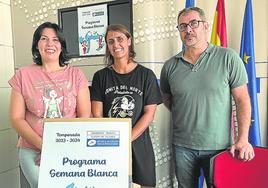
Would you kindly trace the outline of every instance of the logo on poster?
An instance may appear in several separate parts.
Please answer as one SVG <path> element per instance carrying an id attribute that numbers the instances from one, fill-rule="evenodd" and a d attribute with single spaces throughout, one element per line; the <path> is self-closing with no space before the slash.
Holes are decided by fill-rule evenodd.
<path id="1" fill-rule="evenodd" d="M 101 16 L 105 15 L 104 14 L 104 11 L 100 11 L 98 12 L 94 12 L 92 13 L 92 17 Z"/>
<path id="2" fill-rule="evenodd" d="M 76 187 L 74 183 L 72 183 L 68 185 L 67 184 L 66 188 L 79 188 L 77 187 Z M 83 188 L 95 188 L 95 186 L 86 186 Z"/>
<path id="3" fill-rule="evenodd" d="M 107 130 L 103 131 L 97 130 L 93 130 L 91 131 L 87 131 L 87 147 L 119 147 L 120 143 L 120 131 L 114 130 Z"/>
<path id="4" fill-rule="evenodd" d="M 92 146 L 96 145 L 96 140 L 88 139 L 87 142 L 87 146 Z"/>

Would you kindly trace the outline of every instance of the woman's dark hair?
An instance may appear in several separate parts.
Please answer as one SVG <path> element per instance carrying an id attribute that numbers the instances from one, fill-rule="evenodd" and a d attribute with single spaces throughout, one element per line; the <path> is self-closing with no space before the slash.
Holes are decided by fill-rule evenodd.
<path id="1" fill-rule="evenodd" d="M 133 38 L 128 30 L 129 29 L 125 26 L 120 24 L 112 24 L 107 27 L 106 33 L 105 35 L 106 49 L 104 61 L 107 66 L 114 64 L 114 59 L 110 52 L 108 48 L 107 41 L 107 35 L 109 31 L 114 31 L 123 33 L 127 38 L 128 40 L 130 37 L 131 41 L 131 45 L 129 47 L 129 58 L 133 60 L 135 58 L 136 54 L 136 52 L 134 50 L 134 45 Z"/>
<path id="2" fill-rule="evenodd" d="M 62 31 L 57 24 L 49 22 L 45 22 L 39 26 L 38 27 L 35 31 L 33 37 L 32 45 L 32 49 L 33 61 L 38 65 L 42 65 L 42 61 L 41 56 L 38 49 L 38 43 L 41 37 L 42 33 L 45 28 L 50 28 L 54 30 L 61 44 L 61 51 L 59 59 L 59 65 L 62 67 L 69 63 L 66 61 L 70 60 L 70 57 L 68 57 L 67 52 L 66 45 L 66 41 L 63 35 Z"/>

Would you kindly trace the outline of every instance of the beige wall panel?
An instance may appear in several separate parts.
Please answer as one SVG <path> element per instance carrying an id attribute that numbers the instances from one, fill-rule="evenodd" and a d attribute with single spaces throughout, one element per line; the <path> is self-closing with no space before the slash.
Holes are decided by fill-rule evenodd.
<path id="1" fill-rule="evenodd" d="M 17 141 L 17 134 L 11 129 L 7 129 L 9 130 L 1 131 L 0 132 L 0 144 L 1 157 L 0 164 L 0 173 L 3 172 L 8 171 L 6 170 L 17 168 L 18 166 L 18 158 L 16 145 Z"/>
<path id="2" fill-rule="evenodd" d="M 1 100 L 0 105 L 1 105 L 0 108 L 0 131 L 3 130 L 10 128 L 10 124 L 8 110 L 9 110 L 8 106 L 9 108 L 9 103 L 10 93 L 11 89 L 9 88 L 0 88 L 0 102 Z"/>
<path id="3" fill-rule="evenodd" d="M 135 48 L 137 55 L 137 61 L 164 61 L 173 55 L 176 54 L 181 47 L 181 43 L 178 36 L 179 36 L 176 27 L 177 23 L 176 21 L 177 13 L 179 8 L 184 6 L 182 1 L 176 1 L 172 0 L 166 1 L 140 1 L 136 0 L 138 1 L 133 1 L 134 33 Z"/>
<path id="4" fill-rule="evenodd" d="M 240 49 L 241 37 L 243 21 L 244 13 L 244 9 L 246 8 L 242 8 L 240 7 L 245 7 L 245 1 L 238 0 L 238 2 L 236 3 L 230 1 L 226 1 L 225 5 L 226 10 L 231 10 L 227 12 L 226 13 L 226 22 L 227 32 L 228 46 L 234 49 L 239 53 Z"/>
<path id="5" fill-rule="evenodd" d="M 34 31 L 34 28 L 32 22 L 33 21 L 39 17 L 33 15 L 38 14 L 39 13 L 34 11 L 30 12 L 31 9 L 36 9 L 36 2 L 38 1 L 30 1 L 29 0 L 30 4 L 26 4 L 25 1 L 16 1 L 11 4 L 13 4 L 12 11 L 12 16 L 14 36 L 13 35 L 14 41 L 14 49 L 15 67 L 21 67 L 29 64 L 32 62 L 31 49 L 32 35 Z M 40 10 L 40 5 L 39 8 Z"/>
<path id="6" fill-rule="evenodd" d="M 94 73 L 102 68 L 104 68 L 104 66 L 102 65 L 98 66 L 78 66 L 78 68 L 79 68 L 83 71 L 90 83 L 90 85 L 93 78 Z"/>
<path id="7" fill-rule="evenodd" d="M 8 118 L 8 109 L 10 90 L 7 80 L 12 76 L 14 71 L 13 50 L 12 32 L 11 19 L 11 12 L 10 1 L 4 0 L 0 0 L 0 56 L 1 60 L 0 75 L 0 121 L 1 119 L 0 128 L 0 181 L 1 187 L 15 188 L 19 187 L 18 164 L 18 158 L 16 146 L 17 140 L 17 136 L 11 128 Z"/>
<path id="8" fill-rule="evenodd" d="M 14 63 L 13 52 L 13 48 L 11 47 L 4 46 L 0 46 L 0 54 L 1 60 L 0 77 L 0 87 L 9 87 L 8 81 L 14 73 Z"/>
<path id="9" fill-rule="evenodd" d="M 13 35 L 14 41 L 15 67 L 20 67 L 31 64 L 32 62 L 31 48 L 32 38 L 33 33 L 37 26 L 46 21 L 57 22 L 57 9 L 62 6 L 60 1 L 55 1 L 51 2 L 49 1 L 41 1 L 19 0 L 14 0 L 12 3 L 12 13 L 14 36 Z"/>
<path id="10" fill-rule="evenodd" d="M 74 1 L 66 0 L 63 1 L 59 0 L 52 0 L 54 1 L 46 0 L 42 1 L 30 0 L 14 0 L 12 3 L 13 27 L 13 30 L 17 32 L 14 33 L 14 44 L 17 44 L 14 46 L 15 56 L 15 67 L 21 67 L 32 63 L 31 46 L 33 32 L 34 32 L 37 26 L 46 21 L 49 21 L 57 23 L 58 21 L 57 9 L 69 7 L 77 6 L 85 4 L 93 4 L 103 2 L 102 0 Z M 83 59 L 82 62 L 87 62 L 87 60 Z"/>
<path id="11" fill-rule="evenodd" d="M 171 114 L 163 104 L 162 104 L 157 107 L 157 109 L 154 121 L 150 127 L 151 131 L 151 135 L 152 141 L 154 148 L 156 163 L 156 169 L 157 177 L 163 177 L 160 179 L 158 179 L 157 185 L 160 187 L 171 187 L 173 180 L 172 182 L 173 177 L 171 176 L 170 175 L 170 169 L 172 169 L 171 163 L 168 162 L 172 159 L 171 155 L 172 151 L 171 143 L 171 139 L 167 139 L 167 138 L 171 138 Z"/>
<path id="12" fill-rule="evenodd" d="M 267 77 L 268 75 L 268 63 L 266 62 L 262 62 L 260 63 L 256 63 L 256 73 L 257 77 Z"/>
<path id="13" fill-rule="evenodd" d="M 0 173 L 0 176 L 1 188 L 20 188 L 20 183 L 19 178 L 20 180 L 18 168 L 14 168 L 16 169 L 12 169 L 4 173 Z"/>
<path id="14" fill-rule="evenodd" d="M 148 63 L 139 63 L 146 67 L 151 69 L 154 70 L 155 76 L 156 74 L 157 79 L 160 79 L 161 69 L 162 71 L 163 62 L 157 62 L 153 63 L 152 62 Z"/>
<path id="15" fill-rule="evenodd" d="M 194 1 L 196 2 L 195 6 L 197 6 L 203 9 L 205 12 L 207 20 L 211 26 L 212 27 L 215 11 L 217 3 L 217 0 L 203 1 L 205 0 L 198 0 Z M 226 3 L 226 0 L 225 1 Z"/>
<path id="16" fill-rule="evenodd" d="M 0 45 L 5 45 L 12 46 L 12 30 L 11 23 L 10 10 L 10 6 L 6 4 L 1 4 L 0 9 L 1 14 L 0 19 L 0 26 L 1 30 L 0 41 Z"/>
<path id="17" fill-rule="evenodd" d="M 260 94 L 258 94 L 258 98 L 259 114 L 260 127 L 261 135 L 261 141 L 263 146 L 268 146 L 268 142 L 267 135 L 268 131 L 267 124 L 268 126 L 267 117 L 267 113 L 268 107 L 267 109 L 268 103 L 267 97 L 268 85 L 268 80 L 267 78 L 263 78 L 261 79 L 260 80 L 261 87 L 260 90 Z"/>
<path id="18" fill-rule="evenodd" d="M 146 61 L 161 61 L 165 60 L 170 56 L 174 54 L 182 47 L 178 36 L 178 32 L 175 30 L 177 11 L 184 7 L 184 1 L 143 1 L 133 0 L 134 24 L 134 35 L 137 54 L 137 60 Z M 24 48 L 25 53 L 16 53 L 16 61 L 19 66 L 27 64 L 31 60 L 30 51 L 31 35 L 28 34 L 33 32 L 35 26 L 45 20 L 57 21 L 57 16 L 54 11 L 58 8 L 70 6 L 75 6 L 77 3 L 66 2 L 62 4 L 55 1 L 48 6 L 48 8 L 43 7 L 44 2 L 42 3 L 38 1 L 31 2 L 29 1 L 18 1 L 15 7 L 16 15 L 14 18 L 14 29 L 19 30 L 24 27 L 25 33 L 24 37 L 21 32 L 14 36 L 15 40 L 19 40 L 16 44 L 16 52 Z M 229 46 L 239 51 L 244 10 L 245 2 L 244 0 L 238 0 L 234 2 L 230 0 L 226 0 L 226 13 L 228 37 Z M 260 18 L 267 18 L 267 10 L 266 12 L 268 2 L 265 0 L 254 1 L 253 7 L 254 9 L 254 22 L 255 28 L 261 28 L 257 35 L 255 30 L 255 41 L 256 61 L 260 61 L 267 60 L 267 51 L 268 39 L 266 31 L 268 22 Z M 204 8 L 207 14 L 208 20 L 212 25 L 213 16 L 214 16 L 216 4 L 217 0 L 211 1 L 205 1 L 197 0 L 196 5 Z M 261 8 L 264 11 L 255 11 Z M 157 9 L 157 14 L 155 13 Z"/>
<path id="19" fill-rule="evenodd" d="M 10 0 L 0 0 L 0 3 L 4 3 L 10 5 Z"/>
<path id="20" fill-rule="evenodd" d="M 83 66 L 87 65 L 92 66 L 97 65 L 95 66 L 103 65 L 104 63 L 104 56 L 95 56 L 97 57 L 93 57 L 79 58 L 74 58 L 70 60 L 70 64 L 71 62 L 74 66 L 78 65 L 78 66 L 82 65 Z"/>
<path id="21" fill-rule="evenodd" d="M 171 37 L 164 39 L 165 35 L 164 37 L 160 32 L 159 36 L 158 34 L 152 35 L 152 39 L 149 43 L 149 41 L 142 43 L 141 42 L 137 43 L 135 41 L 135 50 L 137 54 L 137 58 L 136 59 L 139 63 L 139 61 L 150 62 L 163 62 L 167 60 L 172 56 L 178 53 L 178 52 L 181 48 L 182 44 L 178 39 L 178 34 L 174 32 L 175 33 L 170 33 Z"/>
<path id="22" fill-rule="evenodd" d="M 255 61 L 260 62 L 258 61 L 264 62 L 262 61 L 268 62 L 268 32 L 267 34 L 268 28 L 268 1 L 266 0 L 252 0 L 254 12 L 253 11 L 254 27 L 254 35 Z"/>

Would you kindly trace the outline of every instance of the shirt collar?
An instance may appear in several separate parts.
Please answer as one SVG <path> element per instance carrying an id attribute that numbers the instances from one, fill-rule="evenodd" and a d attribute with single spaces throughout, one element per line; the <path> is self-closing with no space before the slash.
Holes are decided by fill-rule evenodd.
<path id="1" fill-rule="evenodd" d="M 210 43 L 209 42 L 208 46 L 202 54 L 207 53 L 211 53 L 212 49 L 214 45 Z M 184 48 L 183 50 L 176 55 L 175 54 L 175 58 L 182 59 L 183 58 L 183 54 L 185 50 Z"/>

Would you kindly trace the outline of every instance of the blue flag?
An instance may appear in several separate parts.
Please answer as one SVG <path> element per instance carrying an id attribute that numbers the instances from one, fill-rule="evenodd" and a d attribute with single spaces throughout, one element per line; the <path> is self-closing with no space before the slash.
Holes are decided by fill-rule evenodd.
<path id="1" fill-rule="evenodd" d="M 247 0 L 244 16 L 244 17 L 241 42 L 240 55 L 245 65 L 248 76 L 249 81 L 248 86 L 248 88 L 251 100 L 252 111 L 251 120 L 251 124 L 249 132 L 249 142 L 254 146 L 259 146 L 261 145 L 260 136 L 259 115 L 258 111 L 257 90 L 256 74 L 255 67 L 254 46 L 254 42 L 253 21 L 252 6 L 252 2 L 251 0 Z"/>
<path id="2" fill-rule="evenodd" d="M 195 5 L 195 0 L 186 0 L 185 8 L 186 6 L 186 8 L 190 7 L 194 7 Z"/>

